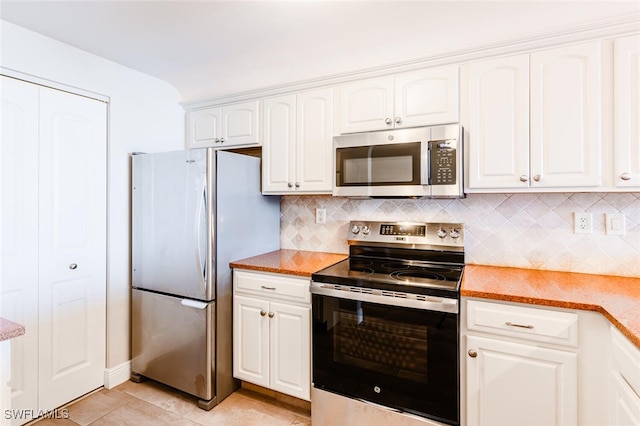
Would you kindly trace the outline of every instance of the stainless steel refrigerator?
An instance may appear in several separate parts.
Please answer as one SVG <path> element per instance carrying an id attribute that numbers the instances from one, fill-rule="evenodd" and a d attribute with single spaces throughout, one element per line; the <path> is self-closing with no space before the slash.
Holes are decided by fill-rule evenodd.
<path id="1" fill-rule="evenodd" d="M 201 409 L 210 409 L 238 388 L 232 374 L 232 277 L 228 262 L 278 249 L 280 226 L 280 197 L 260 195 L 260 158 L 241 154 L 210 149 L 132 155 L 132 380 L 152 379 L 198 397 Z"/>

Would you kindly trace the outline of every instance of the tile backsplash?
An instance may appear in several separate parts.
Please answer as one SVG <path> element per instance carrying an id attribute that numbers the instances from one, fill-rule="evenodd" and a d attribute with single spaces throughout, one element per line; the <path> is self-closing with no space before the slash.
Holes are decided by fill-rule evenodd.
<path id="1" fill-rule="evenodd" d="M 640 193 L 545 193 L 541 194 L 468 194 L 467 198 L 450 200 L 432 199 L 356 199 L 326 196 L 283 196 L 281 202 L 281 248 L 344 253 L 349 252 L 346 242 L 349 220 L 441 222 L 459 222 L 465 224 L 465 250 L 467 263 L 640 277 Z M 605 213 L 625 213 L 626 236 L 607 235 L 605 231 Z M 574 234 L 573 229 L 573 212 L 589 212 L 593 214 L 593 232 L 589 234 Z M 326 224 L 315 224 L 315 208 L 326 208 Z"/>

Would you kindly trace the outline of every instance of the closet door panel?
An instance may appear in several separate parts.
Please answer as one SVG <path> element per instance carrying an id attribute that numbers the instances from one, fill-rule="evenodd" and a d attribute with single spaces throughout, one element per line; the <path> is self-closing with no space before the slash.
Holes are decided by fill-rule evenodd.
<path id="1" fill-rule="evenodd" d="M 50 89 L 41 89 L 40 146 L 40 230 L 39 234 L 40 254 L 40 278 L 39 282 L 40 302 L 39 370 L 40 410 L 52 409 L 102 385 L 105 365 L 106 243 L 106 103 Z"/>
<path id="2" fill-rule="evenodd" d="M 37 407 L 38 285 L 38 93 L 38 86 L 7 77 L 0 77 L 2 98 L 1 115 L 2 128 L 0 153 L 1 195 L 1 223 L 2 229 L 1 262 L 0 315 L 25 326 L 26 334 L 11 340 L 11 379 L 9 383 L 13 409 L 33 409 Z"/>

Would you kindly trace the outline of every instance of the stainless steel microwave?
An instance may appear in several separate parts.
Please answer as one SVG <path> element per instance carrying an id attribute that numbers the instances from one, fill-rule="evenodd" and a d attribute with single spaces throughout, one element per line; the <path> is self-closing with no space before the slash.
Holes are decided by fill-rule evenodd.
<path id="1" fill-rule="evenodd" d="M 457 124 L 449 125 L 371 132 L 336 136 L 334 140 L 335 179 L 333 195 L 340 196 L 367 197 L 411 197 L 456 198 L 464 197 L 463 184 L 463 127 Z"/>

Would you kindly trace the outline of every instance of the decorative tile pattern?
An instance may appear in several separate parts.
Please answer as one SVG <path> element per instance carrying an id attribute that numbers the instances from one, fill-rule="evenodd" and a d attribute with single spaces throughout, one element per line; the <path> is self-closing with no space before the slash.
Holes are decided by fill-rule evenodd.
<path id="1" fill-rule="evenodd" d="M 464 199 L 447 200 L 431 199 L 357 199 L 327 196 L 283 196 L 281 202 L 281 248 L 342 253 L 348 253 L 346 239 L 350 220 L 446 222 L 459 222 L 465 224 L 466 263 L 625 276 L 640 277 L 640 193 L 545 193 L 541 194 L 470 194 Z M 626 236 L 605 235 L 605 213 L 624 213 L 626 217 Z M 593 212 L 593 234 L 573 234 L 573 212 Z M 325 208 L 327 212 L 326 224 L 315 224 L 315 208 Z"/>

